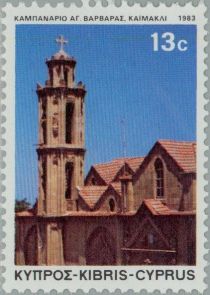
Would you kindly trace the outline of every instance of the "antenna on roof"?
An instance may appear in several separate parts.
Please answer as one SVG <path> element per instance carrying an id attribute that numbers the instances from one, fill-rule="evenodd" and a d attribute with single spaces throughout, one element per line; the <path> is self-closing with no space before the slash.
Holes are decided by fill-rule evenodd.
<path id="1" fill-rule="evenodd" d="M 125 126 L 126 128 L 125 123 L 125 118 L 124 116 L 121 120 L 121 125 L 122 141 L 123 157 L 126 158 L 127 152 L 127 148 L 126 135 L 126 131 Z M 125 162 L 124 164 L 124 173 L 125 171 Z"/>

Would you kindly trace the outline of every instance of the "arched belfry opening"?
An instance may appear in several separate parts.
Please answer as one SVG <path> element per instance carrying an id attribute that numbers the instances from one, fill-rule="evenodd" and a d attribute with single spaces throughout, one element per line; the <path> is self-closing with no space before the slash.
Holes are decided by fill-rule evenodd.
<path id="1" fill-rule="evenodd" d="M 64 68 L 64 77 L 65 85 L 68 86 L 68 69 L 66 68 Z"/>
<path id="2" fill-rule="evenodd" d="M 73 163 L 69 162 L 67 162 L 65 166 L 66 185 L 65 196 L 66 199 L 70 199 L 72 198 L 72 194 L 73 178 L 73 172 L 74 168 Z"/>
<path id="3" fill-rule="evenodd" d="M 74 108 L 74 104 L 72 102 L 68 102 L 66 105 L 66 143 L 73 143 L 73 120 Z"/>
<path id="4" fill-rule="evenodd" d="M 46 106 L 46 102 L 43 102 L 42 106 L 42 110 L 41 125 L 42 129 L 41 127 L 42 137 L 42 143 L 45 144 L 47 143 L 47 131 L 46 116 L 47 109 Z"/>

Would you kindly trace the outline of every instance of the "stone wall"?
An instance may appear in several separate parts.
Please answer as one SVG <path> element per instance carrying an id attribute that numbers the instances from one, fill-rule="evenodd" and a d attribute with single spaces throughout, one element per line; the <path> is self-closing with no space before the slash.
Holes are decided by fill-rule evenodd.
<path id="1" fill-rule="evenodd" d="M 120 252 L 121 244 L 120 240 L 122 235 L 122 229 L 116 217 L 72 217 L 66 220 L 63 229 L 64 237 L 63 235 L 64 247 L 64 254 L 65 264 L 70 265 L 84 265 L 87 263 L 86 259 L 88 248 L 94 240 L 91 238 L 94 233 L 101 230 L 102 233 L 107 232 L 110 237 L 110 240 L 112 244 L 111 251 L 113 251 L 115 259 L 115 264 L 120 264 Z M 106 250 L 106 247 L 98 248 L 98 252 L 94 255 L 103 255 L 102 252 Z M 100 260 L 100 257 L 97 258 Z"/>
<path id="2" fill-rule="evenodd" d="M 187 193 L 184 197 L 183 194 L 183 183 L 181 180 L 181 173 L 179 176 L 177 169 L 174 164 L 163 156 L 163 154 L 154 153 L 151 158 L 148 164 L 147 164 L 134 182 L 134 190 L 135 208 L 138 209 L 144 199 L 149 199 L 156 198 L 156 177 L 154 164 L 156 159 L 159 158 L 162 160 L 164 171 L 164 196 L 163 200 L 167 205 L 170 209 L 180 210 L 180 204 L 182 197 L 186 198 L 185 199 L 184 206 L 183 210 L 190 210 L 192 207 L 192 202 L 195 208 L 195 200 L 193 203 L 195 196 L 195 181 L 193 180 Z M 177 175 L 173 172 L 177 170 Z"/>
<path id="3" fill-rule="evenodd" d="M 196 231 L 195 216 L 152 216 L 145 208 L 142 213 L 139 211 L 136 215 L 130 216 L 73 216 L 57 218 L 47 218 L 19 217 L 16 221 L 16 259 L 15 263 L 18 265 L 87 265 L 122 265 L 131 264 L 142 265 L 147 257 L 152 261 L 152 264 L 165 265 L 169 264 L 188 265 L 194 265 L 196 254 Z M 122 248 L 145 248 L 145 245 L 141 245 L 145 230 L 148 235 L 151 229 L 156 233 L 156 238 L 157 244 L 153 245 L 154 249 L 176 250 L 174 252 L 167 251 L 160 254 L 159 252 L 150 254 L 132 252 L 128 259 L 126 252 L 122 251 Z M 148 216 L 151 221 L 152 219 L 153 227 L 147 222 L 141 226 L 141 225 Z M 127 244 L 134 237 L 134 242 L 130 245 Z"/>

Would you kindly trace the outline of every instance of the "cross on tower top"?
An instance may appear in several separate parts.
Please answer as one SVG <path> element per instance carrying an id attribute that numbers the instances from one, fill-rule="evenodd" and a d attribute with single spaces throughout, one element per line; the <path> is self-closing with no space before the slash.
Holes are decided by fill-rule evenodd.
<path id="1" fill-rule="evenodd" d="M 60 43 L 60 51 L 63 51 L 64 44 L 67 44 L 68 43 L 67 39 L 66 41 L 62 35 L 60 35 L 57 39 L 56 37 L 56 42 L 59 43 Z"/>

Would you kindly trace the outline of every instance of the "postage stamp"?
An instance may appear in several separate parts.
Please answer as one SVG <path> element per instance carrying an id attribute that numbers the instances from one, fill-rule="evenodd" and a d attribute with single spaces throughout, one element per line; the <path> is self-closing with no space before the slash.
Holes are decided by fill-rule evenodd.
<path id="1" fill-rule="evenodd" d="M 47 292 L 51 290 L 76 292 L 79 288 L 86 292 L 93 288 L 100 292 L 106 289 L 111 292 L 119 289 L 123 292 L 131 289 L 135 292 L 145 289 L 149 292 L 158 290 L 164 293 L 169 289 L 176 293 L 181 289 L 189 292 L 196 290 L 203 293 L 206 288 L 204 281 L 206 263 L 204 256 L 207 252 L 205 248 L 205 178 L 205 123 L 205 62 L 205 5 L 201 1 L 196 7 L 189 3 L 184 6 L 178 4 L 154 6 L 150 3 L 143 7 L 139 4 L 129 5 L 124 1 L 119 8 L 110 2 L 105 8 L 99 3 L 92 7 L 84 1 L 82 7 L 73 4 L 66 8 L 61 2 L 55 8 L 47 4 L 40 8 L 35 1 L 30 7 L 20 3 L 16 8 L 9 3 L 3 8 L 4 37 L 5 80 L 5 136 L 5 202 L 1 205 L 7 210 L 3 217 L 6 223 L 4 229 L 5 235 L 3 288 L 7 293 L 15 289 L 23 293 L 27 288 L 36 293 L 40 288 Z"/>

